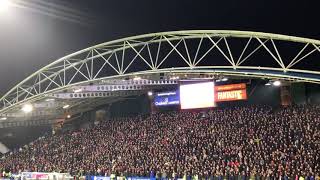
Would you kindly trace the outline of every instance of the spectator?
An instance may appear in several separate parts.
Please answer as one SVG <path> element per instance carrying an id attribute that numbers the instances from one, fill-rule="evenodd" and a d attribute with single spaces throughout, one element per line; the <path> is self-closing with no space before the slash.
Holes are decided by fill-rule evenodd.
<path id="1" fill-rule="evenodd" d="M 215 177 L 226 178 L 247 177 L 251 179 L 264 177 L 275 178 L 294 179 L 298 178 L 311 179 L 320 175 L 320 106 L 306 106 L 275 109 L 266 106 L 258 107 L 241 107 L 219 108 L 210 111 L 203 117 L 202 113 L 192 112 L 174 112 L 154 114 L 147 117 L 142 116 L 126 118 L 115 118 L 111 121 L 105 122 L 89 129 L 83 129 L 50 136 L 37 140 L 27 147 L 12 154 L 6 155 L 5 159 L 0 160 L 0 170 L 10 170 L 15 173 L 23 171 L 60 172 L 66 172 L 76 175 L 110 175 L 114 173 L 118 175 L 135 176 L 147 176 L 151 174 L 156 177 L 196 177 L 200 179 L 207 179 Z"/>

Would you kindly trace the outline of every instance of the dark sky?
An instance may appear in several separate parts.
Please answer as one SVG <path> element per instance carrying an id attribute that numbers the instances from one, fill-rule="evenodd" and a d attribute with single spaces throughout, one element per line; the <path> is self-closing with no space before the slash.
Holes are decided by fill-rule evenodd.
<path id="1" fill-rule="evenodd" d="M 17 7 L 11 7 L 7 13 L 0 13 L 0 96 L 19 82 L 35 71 L 53 61 L 68 54 L 95 44 L 119 38 L 146 33 L 165 31 L 193 29 L 221 29 L 248 30 L 268 32 L 315 38 L 320 40 L 319 0 L 225 0 L 221 1 L 211 0 L 125 0 L 67 0 L 63 1 L 53 0 L 19 0 Z"/>

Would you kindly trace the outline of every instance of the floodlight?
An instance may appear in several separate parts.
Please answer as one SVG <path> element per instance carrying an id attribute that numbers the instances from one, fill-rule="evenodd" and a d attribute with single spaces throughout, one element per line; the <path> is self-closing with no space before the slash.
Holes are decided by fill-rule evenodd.
<path id="1" fill-rule="evenodd" d="M 227 79 L 226 77 L 221 80 L 223 81 L 228 81 L 228 77 Z"/>
<path id="2" fill-rule="evenodd" d="M 66 109 L 70 107 L 70 105 L 66 104 L 68 105 L 64 105 L 63 108 L 64 109 Z"/>
<path id="3" fill-rule="evenodd" d="M 0 13 L 3 12 L 9 11 L 8 10 L 11 4 L 10 0 L 0 0 Z"/>
<path id="4" fill-rule="evenodd" d="M 278 80 L 276 81 L 274 81 L 273 84 L 275 86 L 280 86 L 281 84 L 282 83 Z"/>
<path id="5" fill-rule="evenodd" d="M 75 88 L 74 93 L 78 93 L 82 92 L 82 89 L 76 89 Z"/>
<path id="6" fill-rule="evenodd" d="M 32 111 L 33 111 L 33 106 L 30 104 L 25 104 L 24 106 L 23 104 L 22 110 L 23 112 L 28 113 Z"/>

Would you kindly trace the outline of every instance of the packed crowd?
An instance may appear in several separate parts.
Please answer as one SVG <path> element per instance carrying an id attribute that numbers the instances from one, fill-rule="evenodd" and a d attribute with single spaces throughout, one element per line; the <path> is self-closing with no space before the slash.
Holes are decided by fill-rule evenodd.
<path id="1" fill-rule="evenodd" d="M 236 177 L 240 176 L 277 178 L 284 177 L 291 179 L 298 177 L 313 179 L 320 175 L 320 106 L 306 106 L 275 109 L 266 106 L 260 107 L 239 107 L 215 109 L 205 113 L 201 112 L 176 112 L 160 113 L 146 116 L 119 118 L 104 122 L 91 128 L 58 134 L 39 139 L 21 150 L 10 155 L 0 161 L 0 169 L 10 170 L 14 173 L 25 171 L 50 172 L 68 172 L 72 174 L 92 174 L 109 175 L 113 173 L 120 175 L 148 176 L 153 175 L 157 177 L 179 177 L 195 175 L 199 178 L 220 177 Z"/>

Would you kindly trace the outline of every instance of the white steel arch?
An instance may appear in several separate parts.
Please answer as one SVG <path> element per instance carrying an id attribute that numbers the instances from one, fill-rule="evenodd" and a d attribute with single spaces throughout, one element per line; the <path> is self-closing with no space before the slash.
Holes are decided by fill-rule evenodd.
<path id="1" fill-rule="evenodd" d="M 59 59 L 37 71 L 22 81 L 0 98 L 0 115 L 15 107 L 23 103 L 43 98 L 46 94 L 61 91 L 75 85 L 86 84 L 105 79 L 118 78 L 142 74 L 169 73 L 216 73 L 237 76 L 275 78 L 316 83 L 320 83 L 320 72 L 316 69 L 299 67 L 303 63 L 308 63 L 314 59 L 319 60 L 320 48 L 320 41 L 313 39 L 268 33 L 244 31 L 220 30 L 190 30 L 186 31 L 161 32 L 130 37 L 116 40 L 96 45 L 71 54 Z M 281 46 L 287 47 L 292 45 L 299 47 L 298 50 L 292 53 L 290 58 L 284 58 Z M 218 59 L 215 55 L 219 55 Z"/>

